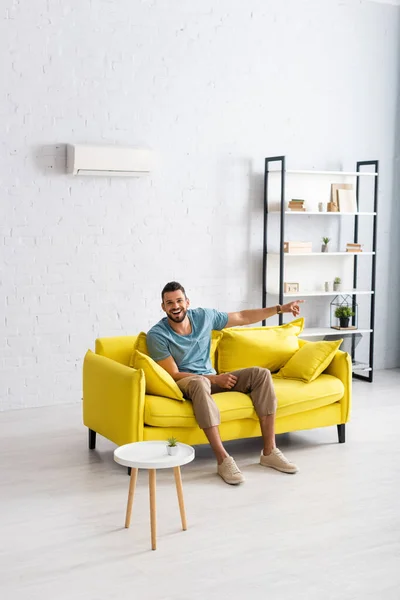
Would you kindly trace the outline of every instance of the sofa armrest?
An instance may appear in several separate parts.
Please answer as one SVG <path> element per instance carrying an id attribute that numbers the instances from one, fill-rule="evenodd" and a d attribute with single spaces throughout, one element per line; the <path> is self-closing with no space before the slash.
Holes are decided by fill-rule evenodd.
<path id="1" fill-rule="evenodd" d="M 345 389 L 344 395 L 341 401 L 341 423 L 345 423 L 349 420 L 351 407 L 352 391 L 352 365 L 350 356 L 348 353 L 338 350 L 333 360 L 324 372 L 326 374 L 333 375 L 342 381 Z"/>
<path id="2" fill-rule="evenodd" d="M 85 355 L 83 370 L 83 419 L 84 425 L 119 445 L 143 440 L 145 389 L 145 379 L 143 369 L 135 370 L 106 357 L 98 355 L 89 350 Z"/>

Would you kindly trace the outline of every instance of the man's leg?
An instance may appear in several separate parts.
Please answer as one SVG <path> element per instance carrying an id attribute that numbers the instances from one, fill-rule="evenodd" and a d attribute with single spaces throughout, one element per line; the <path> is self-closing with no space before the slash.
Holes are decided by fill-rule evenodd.
<path id="1" fill-rule="evenodd" d="M 206 436 L 217 459 L 218 465 L 222 464 L 223 460 L 229 456 L 224 447 L 221 440 L 218 426 L 211 427 L 205 428 L 203 430 Z"/>
<path id="2" fill-rule="evenodd" d="M 273 414 L 259 417 L 260 425 L 262 433 L 264 447 L 263 450 L 264 455 L 270 454 L 273 449 L 276 448 L 275 439 L 275 413 Z"/>
<path id="3" fill-rule="evenodd" d="M 272 377 L 270 371 L 266 369 L 258 367 L 254 367 L 235 371 L 231 373 L 237 377 L 237 381 L 233 390 L 251 394 L 250 395 L 259 420 L 263 439 L 263 451 L 260 458 L 260 463 L 264 466 L 268 466 L 287 473 L 294 473 L 298 470 L 297 466 L 289 461 L 276 446 L 275 441 L 275 417 L 277 405 L 277 401 L 274 389 Z"/>
<path id="4" fill-rule="evenodd" d="M 243 482 L 244 478 L 237 466 L 233 458 L 228 455 L 222 443 L 219 432 L 220 414 L 217 406 L 211 395 L 211 384 L 208 378 L 198 375 L 178 380 L 177 384 L 185 396 L 192 401 L 194 413 L 200 428 L 202 428 L 213 450 L 217 460 L 218 466 L 218 473 L 228 484 L 237 484 Z"/>

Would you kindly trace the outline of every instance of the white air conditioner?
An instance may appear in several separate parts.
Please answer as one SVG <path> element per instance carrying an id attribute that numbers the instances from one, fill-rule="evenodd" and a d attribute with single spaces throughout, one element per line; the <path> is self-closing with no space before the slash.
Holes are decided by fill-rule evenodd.
<path id="1" fill-rule="evenodd" d="M 142 149 L 127 147 L 112 146 L 80 145 L 73 145 L 67 144 L 67 172 L 75 175 L 98 176 L 140 176 L 149 173 L 151 169 L 151 152 L 146 149 Z"/>

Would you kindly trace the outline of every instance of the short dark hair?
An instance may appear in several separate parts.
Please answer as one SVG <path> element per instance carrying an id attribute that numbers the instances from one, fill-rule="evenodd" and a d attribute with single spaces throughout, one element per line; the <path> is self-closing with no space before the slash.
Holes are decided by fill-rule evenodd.
<path id="1" fill-rule="evenodd" d="M 184 287 L 179 283 L 175 281 L 174 281 L 167 283 L 164 287 L 161 293 L 162 297 L 162 301 L 164 298 L 164 294 L 168 292 L 173 292 L 178 290 L 182 291 L 186 299 L 186 293 Z"/>

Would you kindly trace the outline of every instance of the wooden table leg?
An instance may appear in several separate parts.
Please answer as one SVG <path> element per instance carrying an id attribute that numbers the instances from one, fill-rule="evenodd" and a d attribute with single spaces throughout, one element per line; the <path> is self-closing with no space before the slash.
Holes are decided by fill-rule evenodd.
<path id="1" fill-rule="evenodd" d="M 151 533 L 151 540 L 152 550 L 156 550 L 156 469 L 149 469 L 149 482 L 150 504 L 150 511 Z"/>
<path id="2" fill-rule="evenodd" d="M 182 530 L 187 530 L 187 526 L 185 510 L 184 503 L 183 494 L 183 490 L 181 476 L 180 467 L 174 467 L 174 473 L 178 499 L 180 511 L 182 526 Z"/>
<path id="3" fill-rule="evenodd" d="M 137 468 L 131 468 L 130 482 L 128 496 L 127 508 L 126 513 L 125 528 L 129 528 L 130 525 L 132 509 L 135 489 L 136 485 L 138 470 Z"/>

